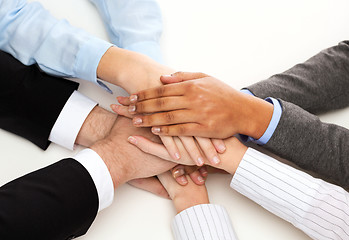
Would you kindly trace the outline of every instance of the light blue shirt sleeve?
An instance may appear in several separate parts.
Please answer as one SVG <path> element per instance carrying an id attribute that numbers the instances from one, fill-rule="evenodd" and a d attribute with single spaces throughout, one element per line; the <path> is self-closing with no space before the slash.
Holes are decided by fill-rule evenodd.
<path id="1" fill-rule="evenodd" d="M 112 45 L 112 44 L 94 37 L 83 30 L 72 26 L 65 20 L 59 20 L 55 18 L 37 2 L 28 3 L 24 0 L 0 0 L 0 49 L 11 54 L 25 65 L 29 65 L 37 63 L 42 70 L 48 73 L 56 76 L 80 78 L 93 82 L 108 90 L 108 88 L 101 82 L 97 80 L 97 68 L 100 60 L 104 54 Z"/>
<path id="2" fill-rule="evenodd" d="M 163 64 L 163 59 L 159 42 L 162 34 L 163 26 L 161 10 L 156 0 L 90 0 L 97 8 L 105 24 L 111 42 L 121 48 L 141 53 L 148 56 L 158 62 Z"/>
<path id="3" fill-rule="evenodd" d="M 244 135 L 240 135 L 241 139 L 246 142 L 251 141 L 257 144 L 262 145 L 266 144 L 270 139 L 273 135 L 277 127 L 281 117 L 282 113 L 282 108 L 280 102 L 276 99 L 270 97 L 265 99 L 267 101 L 273 104 L 274 108 L 272 118 L 266 130 L 262 136 L 261 138 L 257 139 Z M 254 96 L 254 94 L 247 89 L 242 89 L 241 92 Z"/>

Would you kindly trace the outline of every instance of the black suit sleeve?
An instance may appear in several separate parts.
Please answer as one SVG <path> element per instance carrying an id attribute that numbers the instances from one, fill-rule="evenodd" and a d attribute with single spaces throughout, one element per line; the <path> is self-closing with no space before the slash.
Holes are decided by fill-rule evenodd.
<path id="1" fill-rule="evenodd" d="M 93 181 L 86 169 L 80 163 L 73 159 L 65 159 L 47 167 L 31 173 L 6 184 L 0 188 L 0 239 L 4 239 L 8 240 L 15 239 L 53 239 L 62 240 L 80 236 L 86 233 L 96 216 L 99 204 L 97 191 Z"/>
<path id="2" fill-rule="evenodd" d="M 35 66 L 25 66 L 10 55 L 0 51 L 0 69 L 1 77 L 0 100 L 1 104 L 0 113 L 0 128 L 18 135 L 27 139 L 42 149 L 46 149 L 49 145 L 49 135 L 59 115 L 65 104 L 73 92 L 78 88 L 79 84 L 71 81 L 50 76 L 42 72 Z"/>

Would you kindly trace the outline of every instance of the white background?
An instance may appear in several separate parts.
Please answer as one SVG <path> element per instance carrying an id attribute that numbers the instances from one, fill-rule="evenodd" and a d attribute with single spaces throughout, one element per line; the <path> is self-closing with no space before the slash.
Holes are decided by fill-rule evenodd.
<path id="1" fill-rule="evenodd" d="M 296 64 L 304 61 L 321 50 L 334 45 L 348 37 L 349 2 L 344 0 L 295 0 L 291 1 L 269 0 L 247 0 L 243 1 L 229 0 L 159 0 L 163 13 L 165 27 L 162 42 L 162 46 L 168 65 L 180 71 L 201 71 L 217 77 L 237 89 L 267 78 L 272 75 L 286 70 Z M 81 238 L 86 240 L 105 239 L 172 239 L 170 224 L 175 212 L 169 200 L 162 199 L 126 185 L 116 191 L 114 204 L 99 214 L 87 234 Z M 211 175 L 207 184 L 211 202 L 222 204 L 227 208 L 237 234 L 240 240 L 307 239 L 309 238 L 290 224 L 269 213 L 259 206 L 229 188 L 230 176 Z M 74 155 L 80 148 L 72 152 L 53 144 L 44 152 L 32 144 L 12 134 L 0 130 L 0 146 L 1 154 L 0 185 L 24 174 L 48 165 L 60 159 Z M 40 0 L 45 7 L 51 11 L 54 16 L 68 19 L 72 25 L 78 26 L 103 39 L 108 39 L 103 24 L 95 8 L 86 0 Z M 108 94 L 91 84 L 83 82 L 79 90 L 97 101 L 106 108 L 113 102 L 118 94 L 125 93 L 114 86 L 114 96 Z M 321 116 L 324 121 L 333 122 L 348 128 L 349 109 L 347 109 Z"/>

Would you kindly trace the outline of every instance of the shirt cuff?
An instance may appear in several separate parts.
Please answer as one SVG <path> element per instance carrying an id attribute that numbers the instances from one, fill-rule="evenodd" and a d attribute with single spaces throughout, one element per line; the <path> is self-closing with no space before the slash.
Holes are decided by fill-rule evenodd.
<path id="1" fill-rule="evenodd" d="M 176 215 L 172 223 L 172 228 L 176 240 L 183 239 L 217 239 L 236 240 L 237 238 L 231 223 L 230 218 L 225 208 L 219 205 L 211 204 L 201 204 L 189 208 L 183 211 Z"/>
<path id="2" fill-rule="evenodd" d="M 48 140 L 64 147 L 68 149 L 73 150 L 75 141 L 82 126 L 87 117 L 92 110 L 97 104 L 96 102 L 76 91 L 75 90 L 66 103 L 56 121 L 52 129 Z"/>
<path id="3" fill-rule="evenodd" d="M 81 47 L 77 55 L 76 64 L 74 68 L 75 76 L 78 78 L 84 79 L 92 82 L 98 85 L 110 93 L 112 93 L 111 89 L 107 87 L 104 83 L 97 79 L 97 68 L 101 59 L 108 49 L 114 45 L 98 38 L 92 37 Z"/>
<path id="4" fill-rule="evenodd" d="M 114 189 L 112 179 L 107 167 L 104 162 L 101 158 L 97 153 L 90 149 L 85 149 L 78 153 L 74 158 L 76 160 L 84 166 L 89 173 L 96 187 L 98 195 L 99 203 L 99 211 L 104 209 L 111 205 L 114 197 Z"/>
<path id="5" fill-rule="evenodd" d="M 273 104 L 274 107 L 273 112 L 272 118 L 266 130 L 262 136 L 258 139 L 255 139 L 251 137 L 244 135 L 240 134 L 240 137 L 242 141 L 247 142 L 251 141 L 257 144 L 262 145 L 266 144 L 270 139 L 273 135 L 278 125 L 281 118 L 282 113 L 282 109 L 281 105 L 279 101 L 273 98 L 270 97 L 265 99 L 267 101 Z M 241 89 L 240 92 L 254 96 L 254 94 L 247 89 Z"/>

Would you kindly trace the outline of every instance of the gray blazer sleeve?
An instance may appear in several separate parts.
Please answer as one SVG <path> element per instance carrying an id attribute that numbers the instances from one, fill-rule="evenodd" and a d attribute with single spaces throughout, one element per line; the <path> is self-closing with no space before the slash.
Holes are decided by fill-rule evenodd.
<path id="1" fill-rule="evenodd" d="M 314 56 L 304 63 L 297 65 L 283 73 L 272 76 L 268 79 L 247 87 L 256 96 L 262 98 L 271 97 L 284 99 L 282 100 L 293 103 L 310 112 L 315 114 L 345 107 L 349 105 L 349 41 L 344 41 L 338 45 L 327 49 Z"/>
<path id="2" fill-rule="evenodd" d="M 312 113 L 319 113 L 342 108 L 349 106 L 349 42 L 343 42 L 336 46 L 325 50 L 304 63 L 297 65 L 284 73 L 273 76 L 269 79 L 250 86 L 248 89 L 257 96 L 262 98 L 269 97 L 278 98 L 282 106 L 283 112 L 279 124 L 270 140 L 264 147 L 274 153 L 293 162 L 304 169 L 310 170 L 334 181 L 344 187 L 349 187 L 349 130 L 345 128 L 332 124 L 323 123 L 317 116 L 312 115 Z"/>

